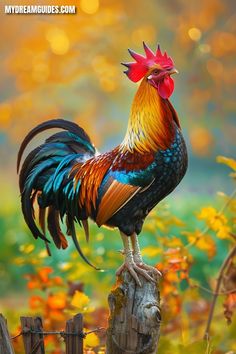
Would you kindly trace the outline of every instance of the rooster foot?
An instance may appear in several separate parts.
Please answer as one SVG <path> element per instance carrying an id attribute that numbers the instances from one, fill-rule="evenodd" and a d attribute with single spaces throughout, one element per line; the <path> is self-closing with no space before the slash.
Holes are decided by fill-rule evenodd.
<path id="1" fill-rule="evenodd" d="M 156 275 L 159 277 L 163 275 L 162 274 L 161 271 L 160 271 L 156 268 L 152 266 L 146 264 L 142 261 L 140 261 L 140 260 L 136 262 L 134 257 L 134 260 L 137 266 L 147 271 L 151 271 Z"/>
<path id="2" fill-rule="evenodd" d="M 144 263 L 142 257 L 140 250 L 139 244 L 138 242 L 138 238 L 136 234 L 134 234 L 131 236 L 131 240 L 133 248 L 133 257 L 134 261 L 138 267 L 143 269 L 147 271 L 150 271 L 159 277 L 162 276 L 162 273 L 156 268 L 152 266 L 150 266 Z"/>
<path id="3" fill-rule="evenodd" d="M 133 251 L 133 258 L 135 263 L 138 267 L 148 271 L 152 271 L 155 274 L 160 277 L 162 275 L 161 271 L 160 271 L 155 267 L 148 265 L 144 263 L 141 255 L 139 251 L 139 253 L 134 253 Z M 123 255 L 125 255 L 125 251 L 123 250 L 121 250 L 117 251 Z"/>
<path id="4" fill-rule="evenodd" d="M 124 263 L 119 267 L 116 273 L 117 277 L 121 275 L 123 271 L 128 270 L 130 274 L 134 279 L 138 286 L 139 284 L 140 288 L 142 285 L 138 276 L 138 274 L 141 275 L 147 280 L 151 282 L 156 283 L 155 279 L 151 277 L 148 273 L 147 269 L 141 267 L 132 260 L 128 260 L 126 259 Z"/>

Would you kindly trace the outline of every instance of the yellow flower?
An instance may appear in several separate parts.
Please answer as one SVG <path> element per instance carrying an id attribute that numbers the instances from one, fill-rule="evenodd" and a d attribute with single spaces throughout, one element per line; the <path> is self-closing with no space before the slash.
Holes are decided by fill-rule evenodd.
<path id="1" fill-rule="evenodd" d="M 195 242 L 197 239 L 196 245 L 199 249 L 207 253 L 209 259 L 213 258 L 215 256 L 216 252 L 216 246 L 215 242 L 209 234 L 202 234 L 200 230 L 196 230 L 193 232 L 188 232 L 186 231 L 181 233 L 187 236 L 189 242 Z"/>
<path id="2" fill-rule="evenodd" d="M 210 206 L 208 207 L 202 208 L 202 209 L 198 215 L 198 219 L 203 220 L 204 220 L 209 228 L 217 233 L 218 238 L 227 238 L 231 229 L 230 228 L 227 224 L 228 224 L 228 220 L 225 215 L 220 213 L 214 208 Z"/>
<path id="3" fill-rule="evenodd" d="M 200 213 L 198 215 L 198 219 L 203 220 L 209 219 L 215 217 L 217 213 L 217 210 L 211 206 L 207 207 L 205 207 L 201 209 Z"/>
<path id="4" fill-rule="evenodd" d="M 81 310 L 87 306 L 89 302 L 89 297 L 82 292 L 78 291 L 76 291 L 72 299 L 71 304 L 72 306 L 76 307 Z"/>
<path id="5" fill-rule="evenodd" d="M 89 333 L 91 334 L 88 334 L 84 340 L 84 344 L 85 348 L 90 348 L 88 347 L 92 348 L 97 347 L 99 344 L 99 340 L 98 336 L 94 333 Z M 86 330 L 85 331 L 86 333 Z"/>
<path id="6" fill-rule="evenodd" d="M 230 167 L 231 168 L 235 171 L 236 171 L 236 160 L 232 159 L 233 158 L 229 158 L 222 156 L 218 156 L 216 160 L 217 160 L 218 163 L 223 163 Z"/>
<path id="7" fill-rule="evenodd" d="M 217 235 L 218 237 L 222 239 L 230 237 L 229 236 L 229 234 L 231 230 L 230 227 L 229 227 L 226 225 L 222 225 L 220 229 L 218 230 Z"/>

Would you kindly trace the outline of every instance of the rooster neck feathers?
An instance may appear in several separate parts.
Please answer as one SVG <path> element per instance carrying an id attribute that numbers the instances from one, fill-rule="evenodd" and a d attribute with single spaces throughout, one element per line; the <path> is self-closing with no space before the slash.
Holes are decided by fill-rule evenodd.
<path id="1" fill-rule="evenodd" d="M 155 152 L 161 149 L 163 150 L 169 148 L 174 138 L 174 121 L 179 127 L 179 122 L 175 111 L 170 102 L 161 98 L 158 93 L 157 90 L 148 83 L 146 78 L 144 78 L 135 96 L 131 110 L 127 131 L 124 139 L 120 147 L 122 151 L 138 152 L 142 154 L 148 152 Z"/>

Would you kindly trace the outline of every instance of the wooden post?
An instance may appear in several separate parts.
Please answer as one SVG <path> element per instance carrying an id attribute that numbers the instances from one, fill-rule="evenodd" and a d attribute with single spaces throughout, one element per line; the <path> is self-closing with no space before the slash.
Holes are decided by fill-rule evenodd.
<path id="1" fill-rule="evenodd" d="M 66 354 L 83 354 L 83 336 L 82 338 L 81 334 L 83 331 L 83 318 L 82 314 L 76 314 L 73 319 L 68 320 L 66 323 L 66 331 L 67 333 L 71 333 L 71 335 L 67 334 L 65 338 L 66 348 Z"/>
<path id="2" fill-rule="evenodd" d="M 119 279 L 116 286 L 109 295 L 108 300 L 110 311 L 109 326 L 107 332 L 107 339 L 106 354 L 156 354 L 160 331 L 161 316 L 160 312 L 159 279 L 155 273 L 150 271 L 150 275 L 155 278 L 156 284 L 147 281 L 146 279 L 139 275 L 139 277 L 142 283 L 142 287 L 138 286 L 127 271 L 122 274 L 122 279 Z"/>
<path id="3" fill-rule="evenodd" d="M 71 335 L 66 335 L 65 337 L 66 353 L 67 354 L 69 354 L 73 352 L 73 336 Z M 74 333 L 74 327 L 73 320 L 71 319 L 66 322 L 66 327 L 65 331 L 68 333 Z"/>
<path id="4" fill-rule="evenodd" d="M 83 338 L 81 335 L 83 331 L 83 318 L 82 314 L 78 314 L 73 318 L 74 326 L 74 330 L 77 335 L 75 336 L 74 337 L 74 347 L 73 354 L 83 354 Z"/>
<path id="5" fill-rule="evenodd" d="M 45 354 L 44 340 L 44 336 L 41 334 L 34 334 L 34 348 L 32 348 L 32 354 Z M 34 330 L 37 332 L 42 332 L 43 330 L 43 325 L 41 317 L 38 317 L 34 318 Z"/>
<path id="6" fill-rule="evenodd" d="M 2 314 L 0 314 L 0 354 L 14 354 L 14 351 L 11 342 L 9 334 L 7 327 L 7 322 L 5 318 L 4 318 Z"/>
<path id="7" fill-rule="evenodd" d="M 42 319 L 39 317 L 34 318 L 30 317 L 21 317 L 20 319 L 23 332 L 23 339 L 25 351 L 25 354 L 45 354 L 45 350 L 44 343 L 43 335 L 36 332 L 42 332 L 43 330 Z"/>

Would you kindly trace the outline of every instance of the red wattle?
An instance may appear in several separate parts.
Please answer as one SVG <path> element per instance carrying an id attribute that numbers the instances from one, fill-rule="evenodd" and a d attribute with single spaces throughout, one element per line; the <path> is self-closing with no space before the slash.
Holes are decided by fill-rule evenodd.
<path id="1" fill-rule="evenodd" d="M 158 91 L 161 97 L 165 99 L 169 98 L 172 93 L 173 93 L 174 87 L 174 83 L 173 79 L 169 76 L 166 76 L 165 78 L 158 83 Z"/>

